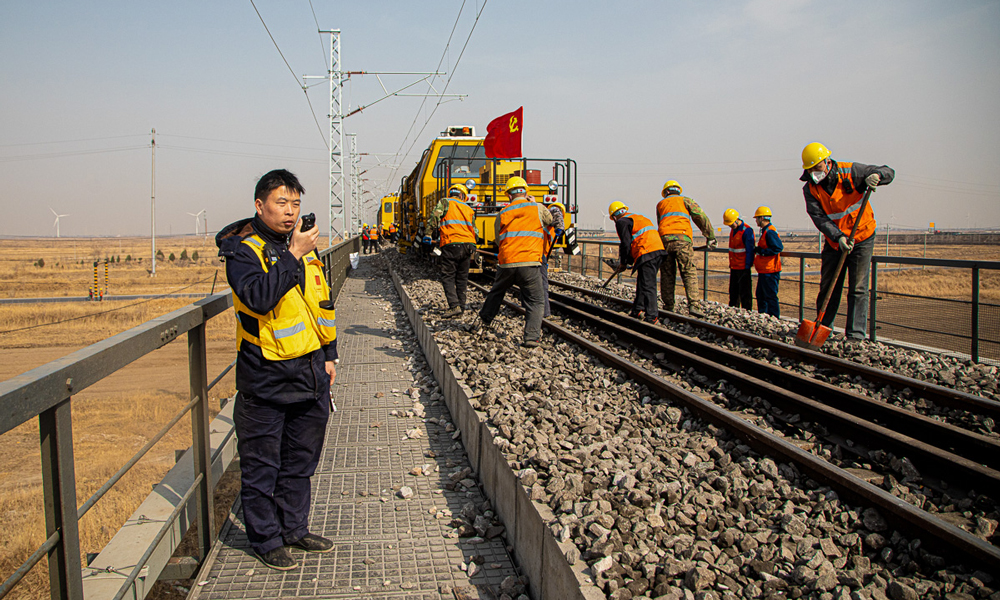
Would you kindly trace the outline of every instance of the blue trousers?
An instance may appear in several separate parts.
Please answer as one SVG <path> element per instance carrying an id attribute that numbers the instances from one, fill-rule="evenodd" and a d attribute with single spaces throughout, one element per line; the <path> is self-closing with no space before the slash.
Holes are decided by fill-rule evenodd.
<path id="1" fill-rule="evenodd" d="M 311 493 L 310 478 L 315 472 L 323 445 L 330 407 L 328 399 L 286 404 L 272 403 L 259 398 L 238 393 L 234 410 L 234 418 L 241 469 L 241 497 L 244 522 L 251 547 L 260 555 L 300 539 L 307 533 Z"/>
<path id="2" fill-rule="evenodd" d="M 780 272 L 775 273 L 759 273 L 757 281 L 756 294 L 759 312 L 771 315 L 775 317 L 780 317 L 780 308 L 778 298 L 778 291 L 780 279 Z"/>

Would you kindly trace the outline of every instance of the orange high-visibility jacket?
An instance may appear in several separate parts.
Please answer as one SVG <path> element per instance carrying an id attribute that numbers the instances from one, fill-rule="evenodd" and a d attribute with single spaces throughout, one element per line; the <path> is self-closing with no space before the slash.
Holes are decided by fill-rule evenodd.
<path id="1" fill-rule="evenodd" d="M 449 199 L 449 207 L 439 225 L 440 229 L 441 246 L 456 243 L 475 243 L 476 239 L 474 231 L 475 214 L 473 209 L 466 204 L 455 199 Z"/>
<path id="2" fill-rule="evenodd" d="M 854 238 L 855 242 L 863 241 L 874 235 L 876 224 L 872 207 L 870 203 L 866 206 L 864 214 L 858 215 L 864 194 L 858 191 L 856 185 L 851 176 L 852 163 L 838 162 L 836 172 L 831 171 L 829 175 L 838 177 L 838 181 L 832 195 L 827 193 L 821 185 L 810 183 L 809 188 L 812 194 L 820 203 L 827 216 L 836 224 L 845 237 L 849 236 L 856 220 L 860 221 Z M 839 249 L 838 243 L 834 240 L 827 238 L 827 242 L 835 249 Z M 845 180 L 848 184 L 846 191 L 844 184 Z"/>
<path id="3" fill-rule="evenodd" d="M 689 213 L 683 201 L 683 196 L 677 195 L 670 195 L 658 202 L 656 208 L 658 224 L 658 231 L 660 236 L 673 235 L 685 235 L 692 239 L 693 233 Z"/>
<path id="4" fill-rule="evenodd" d="M 663 244 L 659 236 L 657 229 L 649 219 L 641 215 L 632 213 L 628 213 L 620 218 L 628 218 L 632 219 L 632 241 L 630 250 L 633 261 L 637 261 L 642 255 L 659 250 L 664 250 Z"/>
<path id="5" fill-rule="evenodd" d="M 755 253 L 754 260 L 754 267 L 757 272 L 763 274 L 776 273 L 781 271 L 781 262 L 780 255 L 763 256 L 759 253 Z M 774 231 L 777 236 L 777 231 L 773 224 L 769 224 L 761 230 L 759 239 L 757 244 L 758 248 L 767 249 L 766 234 L 768 230 Z"/>
<path id="6" fill-rule="evenodd" d="M 735 270 L 743 270 L 748 268 L 746 260 L 746 246 L 744 242 L 744 231 L 749 227 L 743 222 L 740 227 L 731 229 L 729 240 L 729 259 L 730 269 Z"/>
<path id="7" fill-rule="evenodd" d="M 544 251 L 544 238 L 543 227 L 538 212 L 538 204 L 519 198 L 510 204 L 499 213 L 500 227 L 498 261 L 500 265 L 529 262 L 536 262 L 541 263 Z"/>

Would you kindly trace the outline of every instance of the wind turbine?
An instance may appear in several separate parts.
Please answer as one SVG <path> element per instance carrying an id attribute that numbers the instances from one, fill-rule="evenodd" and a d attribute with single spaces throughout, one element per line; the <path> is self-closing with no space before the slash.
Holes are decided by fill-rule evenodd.
<path id="1" fill-rule="evenodd" d="M 192 213 L 188 212 L 189 215 L 195 217 L 195 235 L 199 234 L 198 233 L 198 228 L 199 218 L 207 212 L 204 208 L 203 210 L 197 213 Z M 206 227 L 207 230 L 207 224 Z"/>
<path id="2" fill-rule="evenodd" d="M 63 215 L 57 214 L 50 206 L 50 210 L 55 217 L 54 226 L 56 230 L 56 237 L 59 238 L 60 236 L 60 218 L 69 216 L 71 215 L 65 214 L 61 214 Z"/>

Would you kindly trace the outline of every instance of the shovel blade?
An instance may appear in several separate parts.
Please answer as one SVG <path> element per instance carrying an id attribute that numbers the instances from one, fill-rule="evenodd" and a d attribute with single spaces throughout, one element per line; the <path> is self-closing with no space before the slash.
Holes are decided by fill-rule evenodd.
<path id="1" fill-rule="evenodd" d="M 804 320 L 800 325 L 795 340 L 795 344 L 800 347 L 808 348 L 814 350 L 819 349 L 825 342 L 831 332 L 830 328 L 812 321 Z"/>

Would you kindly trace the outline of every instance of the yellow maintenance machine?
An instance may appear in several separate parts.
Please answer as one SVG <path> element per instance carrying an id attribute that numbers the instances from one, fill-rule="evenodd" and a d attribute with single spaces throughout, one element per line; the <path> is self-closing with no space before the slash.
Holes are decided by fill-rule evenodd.
<path id="1" fill-rule="evenodd" d="M 555 248 L 569 253 L 578 252 L 575 239 L 576 216 L 578 211 L 576 193 L 576 162 L 571 159 L 492 159 L 485 156 L 482 137 L 476 137 L 474 126 L 450 127 L 433 140 L 412 172 L 401 180 L 395 219 L 399 232 L 399 248 L 401 253 L 406 253 L 421 243 L 436 243 L 427 223 L 433 209 L 454 183 L 462 183 L 470 190 L 466 202 L 474 209 L 476 225 L 480 235 L 477 245 L 479 251 L 473 260 L 472 273 L 495 267 L 498 247 L 494 237 L 494 222 L 497 215 L 509 203 L 504 189 L 509 177 L 520 176 L 528 183 L 528 195 L 548 206 L 558 202 L 565 208 L 564 234 L 556 241 Z M 551 169 L 551 180 L 542 183 L 542 169 Z"/>
<path id="2" fill-rule="evenodd" d="M 391 226 L 395 221 L 395 217 L 398 205 L 398 194 L 394 193 L 383 197 L 380 201 L 379 213 L 376 219 L 378 230 L 381 236 L 387 237 Z"/>

